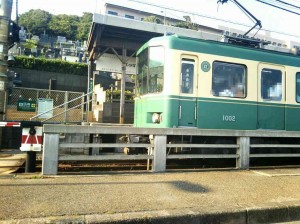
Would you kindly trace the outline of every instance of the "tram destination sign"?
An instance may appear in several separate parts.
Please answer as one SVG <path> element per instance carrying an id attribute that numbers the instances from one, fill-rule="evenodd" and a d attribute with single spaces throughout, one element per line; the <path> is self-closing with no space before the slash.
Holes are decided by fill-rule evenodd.
<path id="1" fill-rule="evenodd" d="M 36 101 L 22 100 L 18 100 L 17 109 L 17 111 L 35 112 L 36 110 Z"/>

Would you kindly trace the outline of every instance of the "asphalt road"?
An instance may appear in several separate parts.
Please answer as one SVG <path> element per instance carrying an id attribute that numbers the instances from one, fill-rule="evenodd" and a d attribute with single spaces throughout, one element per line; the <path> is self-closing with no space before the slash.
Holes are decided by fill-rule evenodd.
<path id="1" fill-rule="evenodd" d="M 115 221 L 154 217 L 168 218 L 190 215 L 194 217 L 199 216 L 204 217 L 208 215 L 212 218 L 212 214 L 236 214 L 233 220 L 246 219 L 247 223 L 255 223 L 261 220 L 266 220 L 266 217 L 259 217 L 251 216 L 251 211 L 261 211 L 262 215 L 266 211 L 278 210 L 274 216 L 269 214 L 269 218 L 275 222 L 300 220 L 300 169 L 279 170 L 231 171 L 208 171 L 163 173 L 159 174 L 137 172 L 129 174 L 120 173 L 93 175 L 83 175 L 43 177 L 38 174 L 30 175 L 25 174 L 0 176 L 0 223 L 35 223 L 47 222 L 55 217 L 59 220 L 71 220 L 78 223 L 88 223 L 92 220 L 102 223 Z M 277 213 L 280 209 L 288 210 L 286 214 Z M 247 213 L 246 217 L 237 217 L 237 214 Z"/>

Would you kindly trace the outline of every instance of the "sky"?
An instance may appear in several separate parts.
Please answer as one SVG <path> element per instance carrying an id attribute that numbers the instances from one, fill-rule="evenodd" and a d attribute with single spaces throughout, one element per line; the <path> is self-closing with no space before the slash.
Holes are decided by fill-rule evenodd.
<path id="1" fill-rule="evenodd" d="M 61 14 L 77 15 L 81 16 L 83 12 L 98 13 L 101 7 L 106 1 L 125 6 L 147 11 L 151 11 L 157 14 L 166 14 L 166 16 L 174 17 L 180 19 L 185 14 L 190 16 L 193 22 L 217 28 L 218 25 L 230 26 L 247 31 L 250 27 L 254 25 L 254 22 L 237 7 L 232 1 L 222 4 L 217 4 L 217 0 L 133 0 L 19 0 L 19 15 L 32 9 L 41 9 L 56 15 Z M 252 13 L 255 17 L 261 21 L 263 30 L 276 31 L 271 35 L 276 38 L 287 38 L 300 41 L 300 31 L 299 26 L 300 16 L 271 7 L 254 0 L 238 0 L 242 5 Z M 300 6 L 300 0 L 285 0 L 285 2 Z M 291 34 L 288 36 L 282 34 L 282 33 Z M 231 21 L 235 24 L 226 22 L 224 21 Z M 263 34 L 266 31 L 258 31 Z M 152 6 L 157 4 L 159 7 Z M 12 17 L 16 14 L 13 12 Z M 243 25 L 236 25 L 238 24 L 245 24 Z M 178 12 L 179 10 L 184 12 Z"/>

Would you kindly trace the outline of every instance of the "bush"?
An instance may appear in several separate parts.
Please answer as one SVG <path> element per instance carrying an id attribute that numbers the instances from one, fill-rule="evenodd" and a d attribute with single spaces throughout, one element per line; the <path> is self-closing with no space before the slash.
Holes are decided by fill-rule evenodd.
<path id="1" fill-rule="evenodd" d="M 121 90 L 116 90 L 110 91 L 112 90 L 106 90 L 106 100 L 109 101 L 112 99 L 120 99 L 121 95 Z M 125 92 L 125 100 L 132 100 L 134 99 L 134 95 L 131 91 L 127 90 Z"/>
<path id="2" fill-rule="evenodd" d="M 38 58 L 23 56 L 16 56 L 15 59 L 16 60 L 15 67 L 19 68 L 36 70 L 43 71 L 60 73 L 71 74 L 77 75 L 86 76 L 88 72 L 88 65 L 83 63 L 77 63 L 69 62 L 58 59 L 52 59 Z"/>

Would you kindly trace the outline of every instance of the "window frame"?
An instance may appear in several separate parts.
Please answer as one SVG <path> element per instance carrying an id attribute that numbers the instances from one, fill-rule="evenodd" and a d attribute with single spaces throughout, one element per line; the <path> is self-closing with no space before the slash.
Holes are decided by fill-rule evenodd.
<path id="1" fill-rule="evenodd" d="M 295 99 L 296 103 L 300 103 L 300 76 L 300 72 L 297 72 L 296 74 L 296 78 L 295 82 L 296 80 L 295 85 L 296 83 L 295 92 Z M 299 86 L 297 85 L 298 75 L 299 77 Z M 299 96 L 299 100 L 298 101 L 298 96 Z M 299 95 L 298 94 L 296 93 L 299 93 Z"/>
<path id="2" fill-rule="evenodd" d="M 194 86 L 194 85 L 197 80 L 195 80 L 196 67 L 196 61 L 195 59 L 186 57 L 182 57 L 181 59 L 180 66 L 181 64 L 180 77 L 180 94 L 194 94 L 195 89 Z M 190 85 L 189 90 L 191 89 L 193 91 L 183 91 L 183 88 L 185 88 L 183 84 L 186 84 L 186 81 L 184 81 L 184 77 L 187 78 L 187 75 L 183 76 L 183 64 L 190 65 L 194 66 L 193 67 L 192 77 L 191 79 L 192 81 Z"/>
<path id="3" fill-rule="evenodd" d="M 155 94 L 159 94 L 163 92 L 164 88 L 164 82 L 165 76 L 164 72 L 165 62 L 165 47 L 162 45 L 158 45 L 154 46 L 150 46 L 145 49 L 144 50 L 140 55 L 145 51 L 147 51 L 147 56 L 146 60 L 148 61 L 142 65 L 147 65 L 146 70 L 147 70 L 146 75 L 148 77 L 142 76 L 141 77 L 140 64 L 138 60 L 138 65 L 138 67 L 137 65 L 138 70 L 136 78 L 137 88 L 137 94 L 140 95 Z M 153 62 L 150 57 L 151 53 L 151 48 L 157 48 L 157 47 L 161 48 L 163 50 L 162 65 L 154 66 L 150 66 Z M 158 74 L 154 74 L 150 72 L 155 70 L 156 69 L 160 72 L 159 67 L 162 67 L 162 73 Z M 161 79 L 161 81 L 160 82 L 157 80 Z M 155 85 L 151 85 L 151 84 L 155 83 Z M 146 83 L 146 85 L 143 84 Z"/>
<path id="4" fill-rule="evenodd" d="M 118 16 L 118 12 L 109 10 L 107 12 L 108 15 L 111 15 Z"/>
<path id="5" fill-rule="evenodd" d="M 212 82 L 211 90 L 211 94 L 215 97 L 222 97 L 240 99 L 244 99 L 247 97 L 248 89 L 247 83 L 248 77 L 248 69 L 247 65 L 239 63 L 230 62 L 226 61 L 221 61 L 217 60 L 212 62 L 212 73 L 211 84 Z M 215 81 L 214 83 L 214 79 L 216 75 L 215 71 L 217 63 L 221 65 L 223 64 L 224 65 L 229 66 L 231 65 L 235 67 L 240 69 L 243 68 L 243 73 L 241 77 L 235 77 L 242 79 L 240 83 L 244 85 L 241 87 L 236 86 L 235 88 L 238 89 L 244 89 L 242 90 L 242 94 L 240 97 L 238 93 L 236 93 L 233 95 L 230 94 L 233 93 L 232 89 L 234 86 L 230 85 L 230 90 L 224 88 L 226 87 L 221 85 L 219 86 L 223 89 L 223 93 L 222 91 L 216 91 L 217 87 L 215 87 L 216 83 Z M 228 79 L 224 79 L 223 83 L 229 83 Z M 227 73 L 224 78 L 230 77 Z M 226 95 L 225 91 L 226 89 L 228 93 Z M 233 80 L 233 75 L 230 76 L 232 76 L 231 80 Z M 238 84 L 237 82 L 234 84 Z M 228 86 L 229 87 L 229 84 L 227 84 Z M 236 74 L 239 75 L 241 74 Z M 219 94 L 222 93 L 221 95 Z"/>
<path id="6" fill-rule="evenodd" d="M 132 19 L 134 19 L 134 16 L 127 14 L 125 14 L 125 18 Z"/>
<path id="7" fill-rule="evenodd" d="M 260 71 L 261 84 L 260 85 L 260 96 L 263 101 L 269 101 L 282 102 L 284 96 L 283 93 L 283 80 L 284 76 L 282 71 L 279 69 L 267 67 L 263 67 Z M 278 79 L 279 75 L 277 78 L 274 73 L 273 75 L 272 73 L 271 80 L 269 76 L 269 78 L 263 77 L 265 76 L 267 71 L 270 71 L 271 73 L 276 72 L 280 72 L 280 85 L 281 95 L 279 99 L 279 96 L 274 96 L 272 97 L 270 92 L 272 89 L 270 88 L 276 89 L 274 88 L 279 85 L 276 84 L 279 83 L 277 79 Z M 267 91 L 267 95 L 265 97 L 265 95 Z M 275 85 L 274 83 L 277 81 L 277 82 Z M 266 71 L 265 72 L 265 73 L 262 72 Z"/>

